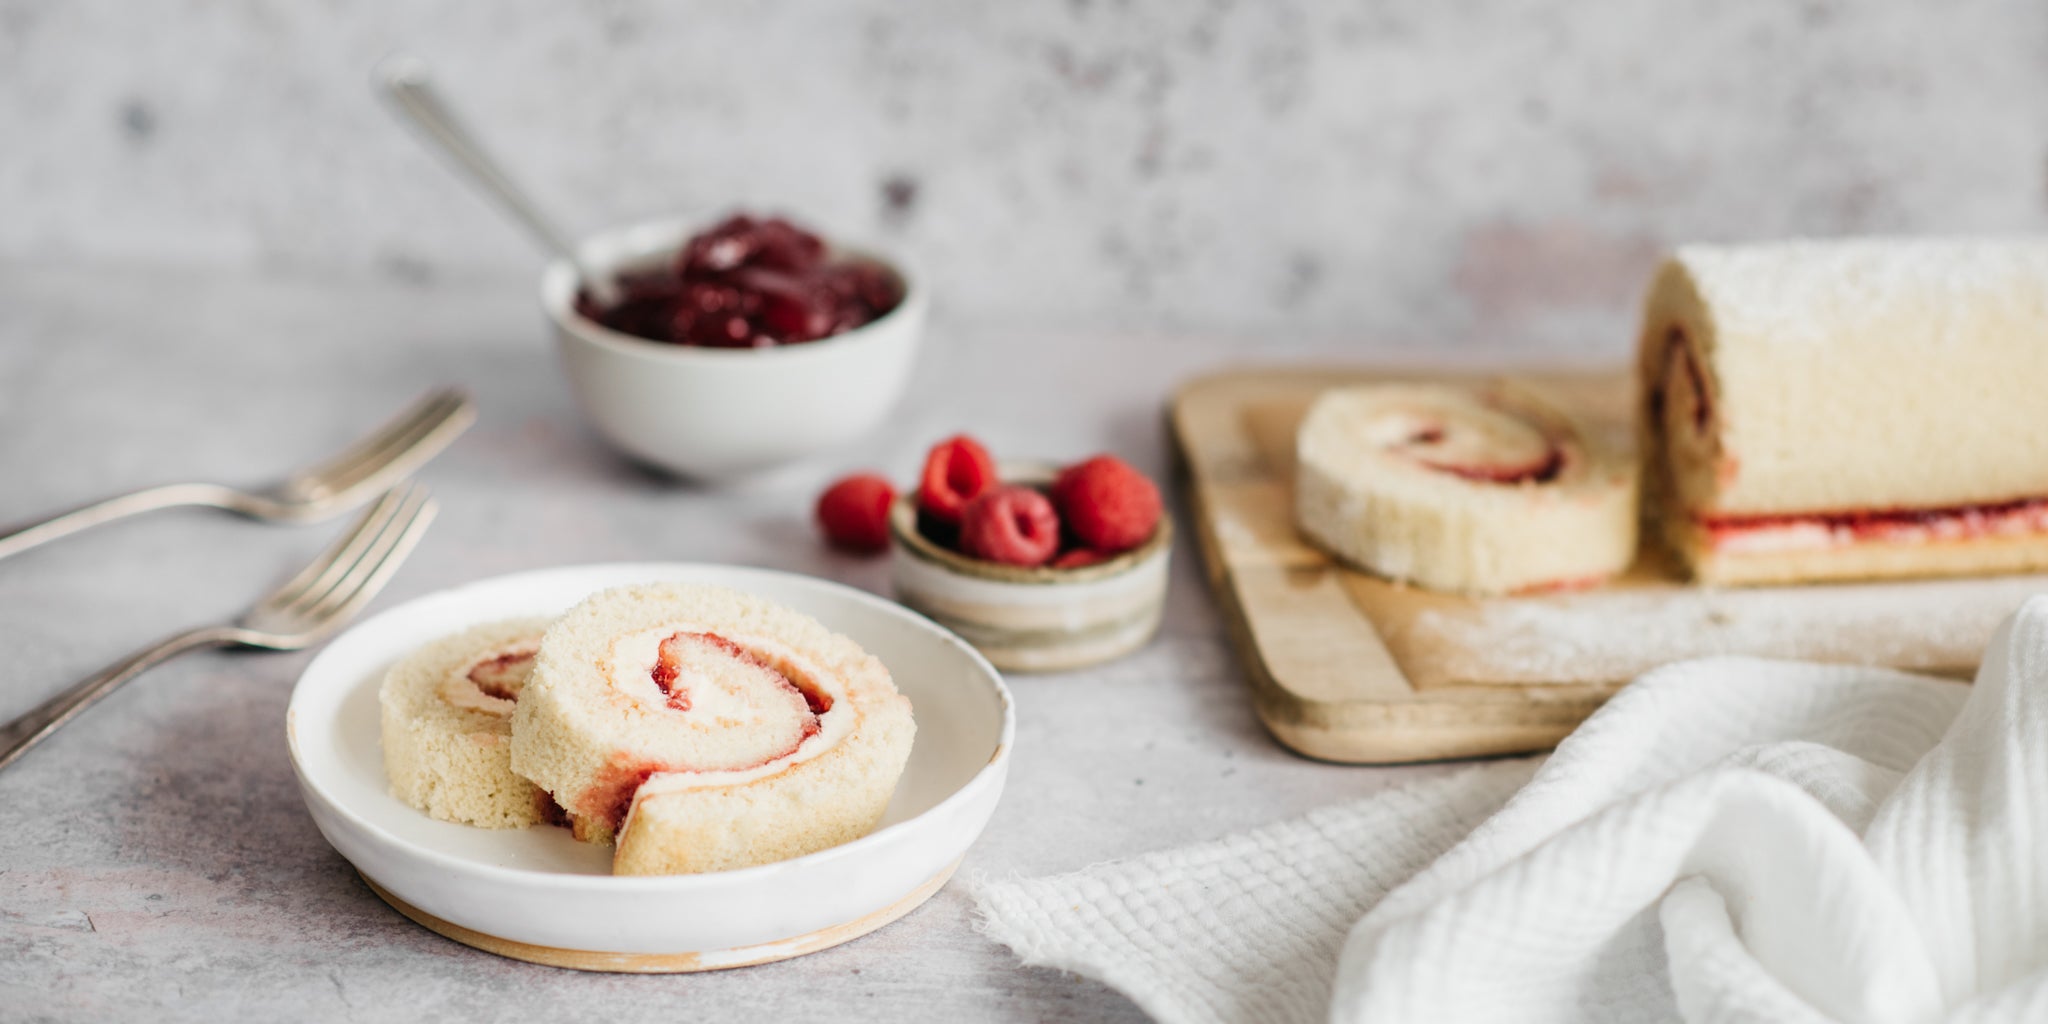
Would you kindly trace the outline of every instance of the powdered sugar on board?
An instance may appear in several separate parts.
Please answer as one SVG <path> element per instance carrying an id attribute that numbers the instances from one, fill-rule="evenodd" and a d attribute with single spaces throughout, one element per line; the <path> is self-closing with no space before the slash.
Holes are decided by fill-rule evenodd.
<path id="1" fill-rule="evenodd" d="M 1996 626 L 2028 597 L 2048 591 L 2048 576 L 2013 577 L 1745 589 L 1662 587 L 1431 604 L 1403 614 L 1375 608 L 1374 621 L 1412 685 L 1616 683 L 1673 660 L 1723 654 L 1874 664 L 1915 670 L 1959 672 L 1973 667 Z"/>

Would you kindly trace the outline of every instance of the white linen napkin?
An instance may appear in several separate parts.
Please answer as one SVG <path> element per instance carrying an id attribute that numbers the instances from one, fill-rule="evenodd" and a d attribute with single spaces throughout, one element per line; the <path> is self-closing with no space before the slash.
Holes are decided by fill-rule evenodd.
<path id="1" fill-rule="evenodd" d="M 1584 724 L 1530 777 L 1530 762 L 1493 763 L 1228 839 L 1037 880 L 982 882 L 978 892 L 987 931 L 1029 963 L 1067 968 L 1119 988 L 1160 1021 L 1929 1021 L 2048 1020 L 2048 598 L 2033 598 L 1991 641 L 1974 687 L 1877 669 L 1723 658 L 1676 665 L 1643 676 Z"/>

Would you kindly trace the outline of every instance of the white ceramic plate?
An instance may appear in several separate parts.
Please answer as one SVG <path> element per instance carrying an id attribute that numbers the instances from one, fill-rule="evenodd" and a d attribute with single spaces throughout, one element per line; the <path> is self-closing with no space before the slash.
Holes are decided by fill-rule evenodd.
<path id="1" fill-rule="evenodd" d="M 386 899 L 424 925 L 464 942 L 510 956 L 589 969 L 645 971 L 705 970 L 785 958 L 848 940 L 899 917 L 938 889 L 985 826 L 1004 785 L 1015 724 L 1010 697 L 996 670 L 958 637 L 897 605 L 843 585 L 780 572 L 723 566 L 649 563 L 569 567 L 502 576 L 422 597 L 364 621 L 331 643 L 308 667 L 293 692 L 286 721 L 291 758 L 307 804 L 322 834 Z M 388 666 L 423 643 L 482 621 L 514 616 L 556 614 L 606 586 L 659 580 L 717 584 L 758 594 L 813 616 L 881 659 L 912 703 L 918 728 L 913 752 L 881 828 L 860 840 L 792 860 L 747 869 L 690 876 L 612 877 L 609 848 L 577 843 L 562 829 L 486 830 L 434 820 L 389 795 L 380 750 L 377 689 Z"/>

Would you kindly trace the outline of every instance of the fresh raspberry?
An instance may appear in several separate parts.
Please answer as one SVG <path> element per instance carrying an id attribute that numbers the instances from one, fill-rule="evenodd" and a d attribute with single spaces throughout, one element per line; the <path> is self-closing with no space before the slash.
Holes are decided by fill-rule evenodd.
<path id="1" fill-rule="evenodd" d="M 1094 549 L 1082 547 L 1073 549 L 1061 554 L 1050 563 L 1052 569 L 1075 569 L 1100 564 L 1109 560 L 1113 556 Z"/>
<path id="2" fill-rule="evenodd" d="M 1162 514 L 1162 500 L 1156 487 L 1147 477 L 1113 455 L 1098 455 L 1059 473 L 1051 492 L 1069 531 L 1085 545 L 1106 554 L 1114 554 L 1138 546 L 1151 536 Z"/>
<path id="3" fill-rule="evenodd" d="M 874 553 L 885 550 L 889 543 L 888 514 L 896 493 L 889 481 L 881 476 L 869 473 L 852 475 L 833 484 L 819 498 L 814 513 L 828 543 L 853 552 Z"/>
<path id="4" fill-rule="evenodd" d="M 999 485 L 995 464 L 985 447 L 970 437 L 960 435 L 942 441 L 930 450 L 922 473 L 918 496 L 919 507 L 941 522 L 960 523 L 965 506 L 977 497 Z"/>
<path id="5" fill-rule="evenodd" d="M 1043 565 L 1057 551 L 1060 541 L 1060 522 L 1051 502 L 1041 493 L 1028 487 L 1010 486 L 990 490 L 968 504 L 962 518 L 961 543 L 963 551 L 970 556 L 1005 564 L 1031 567 Z"/>

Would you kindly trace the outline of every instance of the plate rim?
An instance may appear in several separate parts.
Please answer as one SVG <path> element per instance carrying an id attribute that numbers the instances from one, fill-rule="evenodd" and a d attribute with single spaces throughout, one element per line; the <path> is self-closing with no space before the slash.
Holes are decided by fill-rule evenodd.
<path id="1" fill-rule="evenodd" d="M 287 704 L 285 728 L 290 764 L 303 792 L 367 838 L 439 868 L 464 872 L 480 879 L 511 884 L 535 884 L 614 892 L 674 893 L 721 887 L 862 855 L 865 851 L 898 842 L 919 824 L 973 802 L 984 789 L 1002 784 L 1014 745 L 1016 722 L 1015 701 L 1003 676 L 977 650 L 948 629 L 912 609 L 862 589 L 833 580 L 785 570 L 707 562 L 656 561 L 581 563 L 525 569 L 478 579 L 421 594 L 357 622 L 324 644 L 295 680 Z M 463 592 L 527 577 L 575 573 L 632 572 L 646 570 L 674 574 L 706 572 L 770 578 L 823 589 L 887 614 L 897 615 L 965 654 L 984 674 L 1000 704 L 1001 722 L 995 749 L 975 774 L 944 798 L 919 813 L 842 844 L 794 858 L 743 868 L 693 874 L 632 876 L 581 874 L 484 863 L 443 852 L 393 834 L 339 801 L 304 764 L 298 732 L 301 694 L 338 645 L 374 624 L 402 618 L 421 604 L 448 599 Z"/>

